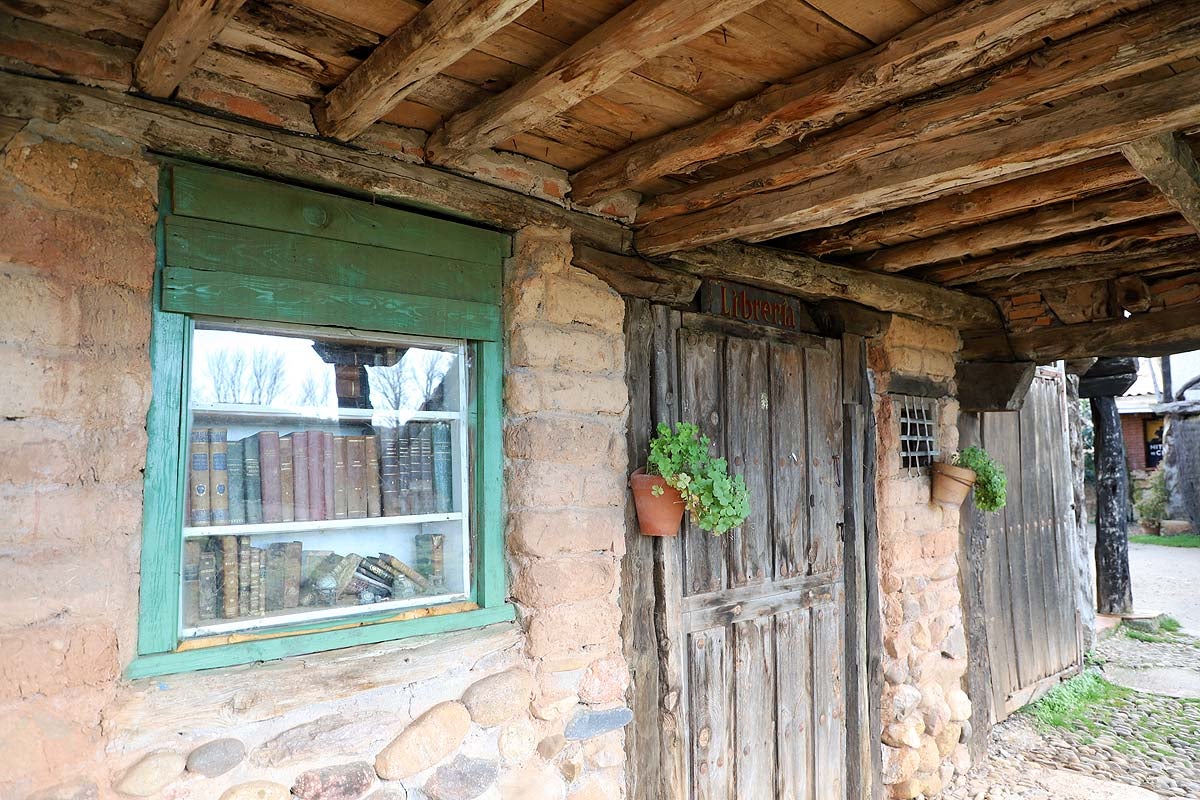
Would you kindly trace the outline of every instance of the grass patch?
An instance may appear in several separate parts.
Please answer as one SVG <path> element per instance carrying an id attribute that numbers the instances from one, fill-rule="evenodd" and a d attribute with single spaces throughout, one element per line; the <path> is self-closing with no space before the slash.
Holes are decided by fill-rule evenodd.
<path id="1" fill-rule="evenodd" d="M 1167 643 L 1171 641 L 1170 637 L 1159 634 L 1147 632 L 1126 627 L 1124 630 L 1127 637 L 1145 643 Z"/>
<path id="2" fill-rule="evenodd" d="M 1088 710 L 1096 706 L 1109 704 L 1129 696 L 1132 691 L 1108 683 L 1096 670 L 1090 670 L 1060 684 L 1035 703 L 1022 709 L 1042 725 L 1060 728 L 1073 727 L 1088 716 Z"/>
<path id="3" fill-rule="evenodd" d="M 1165 614 L 1160 621 L 1160 626 L 1162 630 L 1171 633 L 1176 633 L 1180 631 L 1182 627 L 1181 623 L 1173 617 Z"/>
<path id="4" fill-rule="evenodd" d="M 1180 548 L 1200 548 L 1200 535 L 1188 534 L 1189 535 L 1171 536 L 1143 535 L 1129 535 L 1129 541 L 1134 543 L 1155 545 Z"/>

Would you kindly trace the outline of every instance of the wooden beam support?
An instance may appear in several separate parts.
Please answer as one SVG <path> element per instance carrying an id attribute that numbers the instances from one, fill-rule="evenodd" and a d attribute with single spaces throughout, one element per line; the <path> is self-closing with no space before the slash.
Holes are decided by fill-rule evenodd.
<path id="1" fill-rule="evenodd" d="M 246 0 L 170 0 L 164 14 L 148 35 L 134 63 L 134 81 L 142 92 L 155 97 L 169 97 L 191 70 L 196 62 L 217 37 Z"/>
<path id="2" fill-rule="evenodd" d="M 1134 186 L 1094 196 L 1081 201 L 1073 201 L 1040 208 L 1030 212 L 976 227 L 963 229 L 935 237 L 876 251 L 855 262 L 860 266 L 877 271 L 896 272 L 946 261 L 952 261 L 983 253 L 1041 242 L 1083 232 L 1133 222 L 1147 218 L 1175 214 L 1175 210 L 1156 188 L 1146 185 Z"/>
<path id="3" fill-rule="evenodd" d="M 1192 0 L 1167 0 L 1142 11 L 1132 13 L 971 78 L 873 114 L 822 136 L 806 149 L 761 162 L 738 174 L 694 185 L 650 199 L 637 213 L 641 223 L 720 205 L 740 197 L 778 189 L 838 171 L 861 159 L 924 141 L 941 140 L 1040 111 L 1039 107 L 1200 54 L 1200 10 Z"/>
<path id="4" fill-rule="evenodd" d="M 573 177 L 573 196 L 586 205 L 619 191 L 665 175 L 688 172 L 705 162 L 753 149 L 764 148 L 843 123 L 847 119 L 958 80 L 1042 47 L 1045 39 L 1057 40 L 1143 4 L 1134 0 L 1048 0 L 1034 4 L 1024 0 L 973 0 L 957 5 L 914 26 L 869 51 L 811 71 L 785 83 L 778 84 L 705 120 L 636 144 L 583 169 Z"/>
<path id="5" fill-rule="evenodd" d="M 500 94 L 446 120 L 429 139 L 426 149 L 432 162 L 453 164 L 472 152 L 485 149 L 535 127 L 607 88 L 647 61 L 676 46 L 696 38 L 758 4 L 763 0 L 636 0 L 526 78 Z"/>
<path id="6" fill-rule="evenodd" d="M 700 286 L 701 279 L 690 274 L 651 263 L 637 257 L 617 255 L 584 245 L 575 245 L 572 264 L 598 277 L 623 296 L 640 298 L 670 305 L 686 305 L 692 302 Z"/>
<path id="7" fill-rule="evenodd" d="M 390 36 L 379 46 L 314 108 L 315 125 L 322 134 L 344 140 L 352 139 L 385 115 L 399 102 L 434 76 L 472 50 L 490 35 L 514 20 L 538 0 L 432 0 L 416 16 Z"/>
<path id="8" fill-rule="evenodd" d="M 1005 336 L 964 337 L 962 357 L 967 360 L 1031 360 L 1041 364 L 1061 359 L 1072 359 L 1096 356 L 1130 356 L 1149 357 L 1192 350 L 1200 348 L 1200 315 L 1193 305 L 1133 315 L 1127 318 L 1046 328 Z"/>
<path id="9" fill-rule="evenodd" d="M 732 279 L 772 289 L 780 289 L 804 298 L 845 300 L 883 311 L 903 314 L 939 324 L 966 329 L 1002 329 L 1001 317 L 995 305 L 989 300 L 903 277 L 879 274 L 823 263 L 803 255 L 765 248 L 734 244 L 723 244 L 675 254 L 673 261 L 694 274 L 707 277 Z"/>
<path id="10" fill-rule="evenodd" d="M 1163 132 L 1129 143 L 1122 148 L 1121 152 L 1135 169 L 1160 190 L 1168 201 L 1200 233 L 1200 167 L 1189 145 L 1177 134 Z"/>
<path id="11" fill-rule="evenodd" d="M 961 362 L 957 365 L 955 379 L 958 389 L 960 411 L 973 413 L 980 412 L 1020 410 L 1031 386 L 1037 366 L 1031 361 L 1004 362 L 986 361 Z"/>
<path id="12" fill-rule="evenodd" d="M 715 208 L 651 223 L 637 236 L 638 250 L 651 256 L 734 238 L 759 241 L 802 230 L 818 228 L 948 194 L 969 187 L 987 185 L 1100 156 L 1142 137 L 1191 125 L 1200 114 L 1200 74 L 1189 72 L 1148 83 L 1083 98 L 1041 115 L 1024 119 L 1005 127 L 1001 136 L 993 128 L 972 132 L 948 142 L 925 142 L 862 160 L 849 169 L 782 190 L 745 197 Z"/>

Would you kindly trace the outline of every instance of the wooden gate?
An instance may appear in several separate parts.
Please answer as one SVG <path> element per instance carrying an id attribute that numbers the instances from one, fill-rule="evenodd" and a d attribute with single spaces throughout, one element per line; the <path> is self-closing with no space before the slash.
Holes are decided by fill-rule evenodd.
<path id="1" fill-rule="evenodd" d="M 1068 448 L 1062 375 L 1052 371 L 1040 369 L 1021 411 L 963 415 L 960 419 L 960 445 L 980 444 L 1004 465 L 1008 478 L 1008 505 L 998 513 L 981 513 L 964 505 L 963 525 L 967 552 L 966 599 L 971 650 L 970 691 L 976 710 L 990 710 L 991 722 L 1000 721 L 1053 685 L 1060 677 L 1080 667 L 1082 657 L 1077 615 L 1075 578 L 1071 563 L 1076 534 L 1072 514 L 1072 477 Z M 988 725 L 976 724 L 986 734 Z"/>
<path id="2" fill-rule="evenodd" d="M 632 320 L 630 340 L 654 343 L 630 358 L 650 358 L 651 364 L 633 363 L 631 378 L 631 456 L 644 459 L 644 439 L 637 438 L 657 421 L 694 420 L 747 483 L 752 497 L 752 516 L 738 529 L 718 538 L 686 523 L 679 539 L 630 538 L 622 596 L 627 607 L 624 634 L 634 680 L 635 723 L 628 744 L 634 769 L 630 797 L 688 800 L 846 800 L 847 760 L 845 662 L 847 625 L 842 544 L 844 522 L 842 356 L 839 340 L 747 330 L 707 316 L 653 308 L 653 319 Z M 652 585 L 653 607 L 644 599 Z"/>

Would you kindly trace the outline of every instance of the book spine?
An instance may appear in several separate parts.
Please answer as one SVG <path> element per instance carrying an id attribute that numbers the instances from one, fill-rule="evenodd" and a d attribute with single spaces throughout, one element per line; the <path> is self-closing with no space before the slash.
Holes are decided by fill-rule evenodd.
<path id="1" fill-rule="evenodd" d="M 193 428 L 190 437 L 190 454 L 189 458 L 190 478 L 190 506 L 189 525 L 194 527 L 211 525 L 209 487 L 209 458 L 210 450 L 208 428 Z"/>
<path id="2" fill-rule="evenodd" d="M 249 613 L 253 616 L 259 616 L 263 613 L 262 602 L 262 584 L 263 552 L 261 548 L 250 548 Z"/>
<path id="3" fill-rule="evenodd" d="M 320 434 L 322 442 L 323 497 L 322 501 L 324 514 L 320 519 L 334 519 L 336 506 L 335 499 L 335 470 L 334 437 L 332 433 L 324 431 Z"/>
<path id="4" fill-rule="evenodd" d="M 263 523 L 261 495 L 261 471 L 259 441 L 258 435 L 254 435 L 244 439 L 244 483 L 246 514 L 246 523 L 251 524 Z"/>
<path id="5" fill-rule="evenodd" d="M 283 595 L 283 608 L 294 608 L 300 606 L 300 597 L 303 550 L 301 541 L 293 541 L 285 544 L 285 557 Z"/>
<path id="6" fill-rule="evenodd" d="M 242 617 L 246 617 L 252 614 L 251 595 L 251 553 L 250 536 L 237 536 L 238 577 L 238 614 Z"/>
<path id="7" fill-rule="evenodd" d="M 294 510 L 294 470 L 292 444 L 291 436 L 279 438 L 280 467 L 279 471 L 280 481 L 281 521 L 286 522 L 295 521 Z"/>
<path id="8" fill-rule="evenodd" d="M 238 575 L 238 537 L 234 536 L 219 536 L 221 556 L 221 599 L 222 617 L 229 619 L 237 618 L 239 610 L 238 605 L 239 582 Z"/>
<path id="9" fill-rule="evenodd" d="M 227 443 L 227 459 L 229 478 L 228 488 L 229 506 L 229 524 L 234 525 L 246 524 L 246 506 L 244 464 L 244 443 L 240 441 Z"/>
<path id="10" fill-rule="evenodd" d="M 379 471 L 381 495 L 381 515 L 389 517 L 400 515 L 399 493 L 398 430 L 394 427 L 380 428 L 380 458 Z"/>
<path id="11" fill-rule="evenodd" d="M 444 534 L 428 533 L 414 536 L 415 568 L 426 577 L 433 588 L 440 588 L 445 584 L 444 561 Z"/>
<path id="12" fill-rule="evenodd" d="M 324 485 L 323 444 L 320 432 L 316 431 L 305 431 L 304 435 L 307 441 L 308 461 L 308 494 L 309 520 L 315 521 L 325 519 L 324 512 Z"/>
<path id="13" fill-rule="evenodd" d="M 411 437 L 412 426 L 407 424 L 397 428 L 397 442 L 399 513 L 405 515 L 414 513 L 415 505 L 412 501 L 412 449 L 413 441 Z"/>
<path id="14" fill-rule="evenodd" d="M 309 479 L 308 437 L 306 432 L 302 431 L 289 435 L 292 448 L 294 486 L 293 484 L 293 516 L 295 521 L 310 521 L 312 517 L 310 512 Z"/>
<path id="15" fill-rule="evenodd" d="M 334 519 L 348 519 L 348 488 L 347 465 L 347 437 L 339 436 L 334 438 Z"/>
<path id="16" fill-rule="evenodd" d="M 195 627 L 200 621 L 200 579 L 202 548 L 202 542 L 198 539 L 187 539 L 184 543 L 184 549 L 182 569 L 182 585 L 183 595 L 182 599 L 184 627 Z"/>
<path id="17" fill-rule="evenodd" d="M 286 581 L 285 576 L 286 571 L 287 543 L 273 543 L 268 546 L 267 551 L 266 577 L 263 589 L 265 608 L 266 612 L 277 611 L 284 608 L 285 596 L 284 586 Z"/>
<path id="18" fill-rule="evenodd" d="M 427 578 L 419 573 L 409 565 L 394 556 L 385 553 L 381 553 L 380 558 L 397 572 L 412 581 L 418 590 L 424 590 L 428 588 L 428 582 Z"/>
<path id="19" fill-rule="evenodd" d="M 264 523 L 275 523 L 283 521 L 282 511 L 279 434 L 275 431 L 260 431 L 257 435 L 259 442 L 259 459 L 261 475 L 261 492 Z"/>
<path id="20" fill-rule="evenodd" d="M 340 562 L 334 570 L 333 575 L 335 579 L 335 596 L 340 594 L 345 591 L 346 587 L 355 574 L 358 566 L 362 560 L 362 556 L 352 553 L 342 558 Z"/>
<path id="21" fill-rule="evenodd" d="M 347 436 L 346 440 L 347 476 L 347 517 L 351 519 L 365 518 L 368 516 L 367 499 L 365 452 L 365 438 L 361 436 Z"/>
<path id="22" fill-rule="evenodd" d="M 451 429 L 449 423 L 434 423 L 432 434 L 432 453 L 434 510 L 439 513 L 450 512 L 453 508 L 453 461 Z"/>
<path id="23" fill-rule="evenodd" d="M 380 460 L 377 435 L 366 435 L 364 439 L 365 476 L 366 486 L 368 517 L 380 517 L 382 508 L 381 499 Z"/>
<path id="24" fill-rule="evenodd" d="M 260 550 L 259 557 L 259 569 L 257 577 L 258 594 L 254 612 L 255 616 L 263 616 L 266 612 L 266 604 L 265 600 L 267 577 L 267 550 Z"/>
<path id="25" fill-rule="evenodd" d="M 412 481 L 417 499 L 418 509 L 415 513 L 430 513 L 434 510 L 433 483 L 432 425 L 424 424 L 420 426 L 419 434 L 414 440 L 412 457 L 414 462 Z"/>
<path id="26" fill-rule="evenodd" d="M 209 441 L 210 453 L 209 458 L 210 516 L 211 524 L 215 526 L 229 525 L 229 513 L 227 447 L 227 428 L 210 428 L 209 433 Z"/>
<path id="27" fill-rule="evenodd" d="M 360 573 L 368 574 L 378 580 L 390 585 L 394 582 L 395 576 L 391 571 L 383 567 L 380 562 L 369 557 L 365 557 L 360 563 L 358 569 Z"/>
<path id="28" fill-rule="evenodd" d="M 199 562 L 199 599 L 198 620 L 212 620 L 219 616 L 220 602 L 217 569 L 217 553 L 210 551 L 200 553 Z"/>

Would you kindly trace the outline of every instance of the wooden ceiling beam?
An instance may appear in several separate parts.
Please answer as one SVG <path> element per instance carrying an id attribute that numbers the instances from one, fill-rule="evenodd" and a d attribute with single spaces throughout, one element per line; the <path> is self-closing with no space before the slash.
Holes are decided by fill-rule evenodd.
<path id="1" fill-rule="evenodd" d="M 587 205 L 619 191 L 667 175 L 689 172 L 705 162 L 754 149 L 764 148 L 844 123 L 846 119 L 931 90 L 1042 47 L 1045 39 L 1058 39 L 1146 3 L 1136 0 L 1049 0 L 1033 3 L 1024 0 L 969 0 L 921 22 L 867 52 L 812 70 L 784 83 L 777 84 L 705 120 L 635 144 L 579 171 L 573 178 L 573 198 Z"/>
<path id="2" fill-rule="evenodd" d="M 859 266 L 876 271 L 896 272 L 1058 238 L 1087 231 L 1124 224 L 1147 218 L 1175 214 L 1175 209 L 1155 187 L 1143 184 L 1093 196 L 1081 201 L 1070 201 L 1045 207 L 990 223 L 875 251 L 855 262 Z"/>
<path id="3" fill-rule="evenodd" d="M 190 72 L 195 64 L 245 2 L 245 0 L 172 0 L 163 15 L 149 33 L 134 63 L 134 79 L 138 88 L 146 94 L 155 97 L 169 97 Z"/>
<path id="4" fill-rule="evenodd" d="M 1200 233 L 1200 166 L 1187 142 L 1177 134 L 1164 132 L 1129 143 L 1122 148 L 1121 152 L 1134 168 L 1161 191 L 1167 201 Z"/>
<path id="5" fill-rule="evenodd" d="M 759 241 L 798 231 L 828 226 L 958 191 L 1079 162 L 1115 151 L 1126 143 L 1159 132 L 1186 127 L 1200 115 L 1200 72 L 1193 71 L 1124 89 L 1086 97 L 1039 116 L 1020 120 L 1002 128 L 975 131 L 947 141 L 924 142 L 860 161 L 848 169 L 781 190 L 745 197 L 712 209 L 658 221 L 643 229 L 634 241 L 642 254 L 662 254 L 729 239 Z"/>
<path id="6" fill-rule="evenodd" d="M 924 141 L 947 138 L 1040 111 L 1042 106 L 1200 54 L 1200 8 L 1191 0 L 1167 0 L 1139 12 L 1129 14 L 968 79 L 883 110 L 824 135 L 804 150 L 760 162 L 740 173 L 693 185 L 649 199 L 638 212 L 638 222 L 648 222 L 719 205 L 741 197 L 785 187 L 838 171 L 861 159 Z"/>
<path id="7" fill-rule="evenodd" d="M 817 256 L 843 255 L 867 252 L 912 238 L 926 238 L 974 226 L 1060 202 L 1074 201 L 1103 192 L 1115 190 L 1141 182 L 1141 177 L 1119 154 L 1105 157 L 962 193 L 952 194 L 926 202 L 832 227 L 777 239 L 771 244 Z"/>
<path id="8" fill-rule="evenodd" d="M 1153 276 L 1178 272 L 1200 267 L 1200 251 L 1187 250 L 1180 241 L 1176 246 L 1163 251 L 1129 255 L 1124 258 L 1098 264 L 1085 261 L 1051 269 L 1030 271 L 1003 278 L 992 279 L 968 285 L 972 292 L 988 296 L 997 296 L 1003 294 L 1016 294 L 1068 287 L 1085 282 L 1109 280 L 1128 275 Z"/>
<path id="9" fill-rule="evenodd" d="M 964 329 L 1002 328 L 1002 323 L 998 308 L 989 300 L 900 276 L 881 274 L 823 263 L 800 254 L 732 242 L 673 254 L 672 266 L 702 277 L 731 279 L 771 289 L 781 289 L 804 298 L 844 300 L 882 311 L 903 314 L 936 323 Z"/>
<path id="10" fill-rule="evenodd" d="M 429 158 L 436 163 L 453 164 L 472 152 L 485 149 L 535 127 L 612 85 L 647 61 L 676 46 L 695 39 L 741 13 L 759 4 L 762 0 L 637 0 L 527 77 L 500 94 L 449 118 L 433 134 L 426 145 Z"/>
<path id="11" fill-rule="evenodd" d="M 384 116 L 402 100 L 429 80 L 472 50 L 492 34 L 514 20 L 538 0 L 433 0 L 412 19 L 402 26 L 381 44 L 314 108 L 314 120 L 321 134 L 344 140 L 351 140 Z"/>

